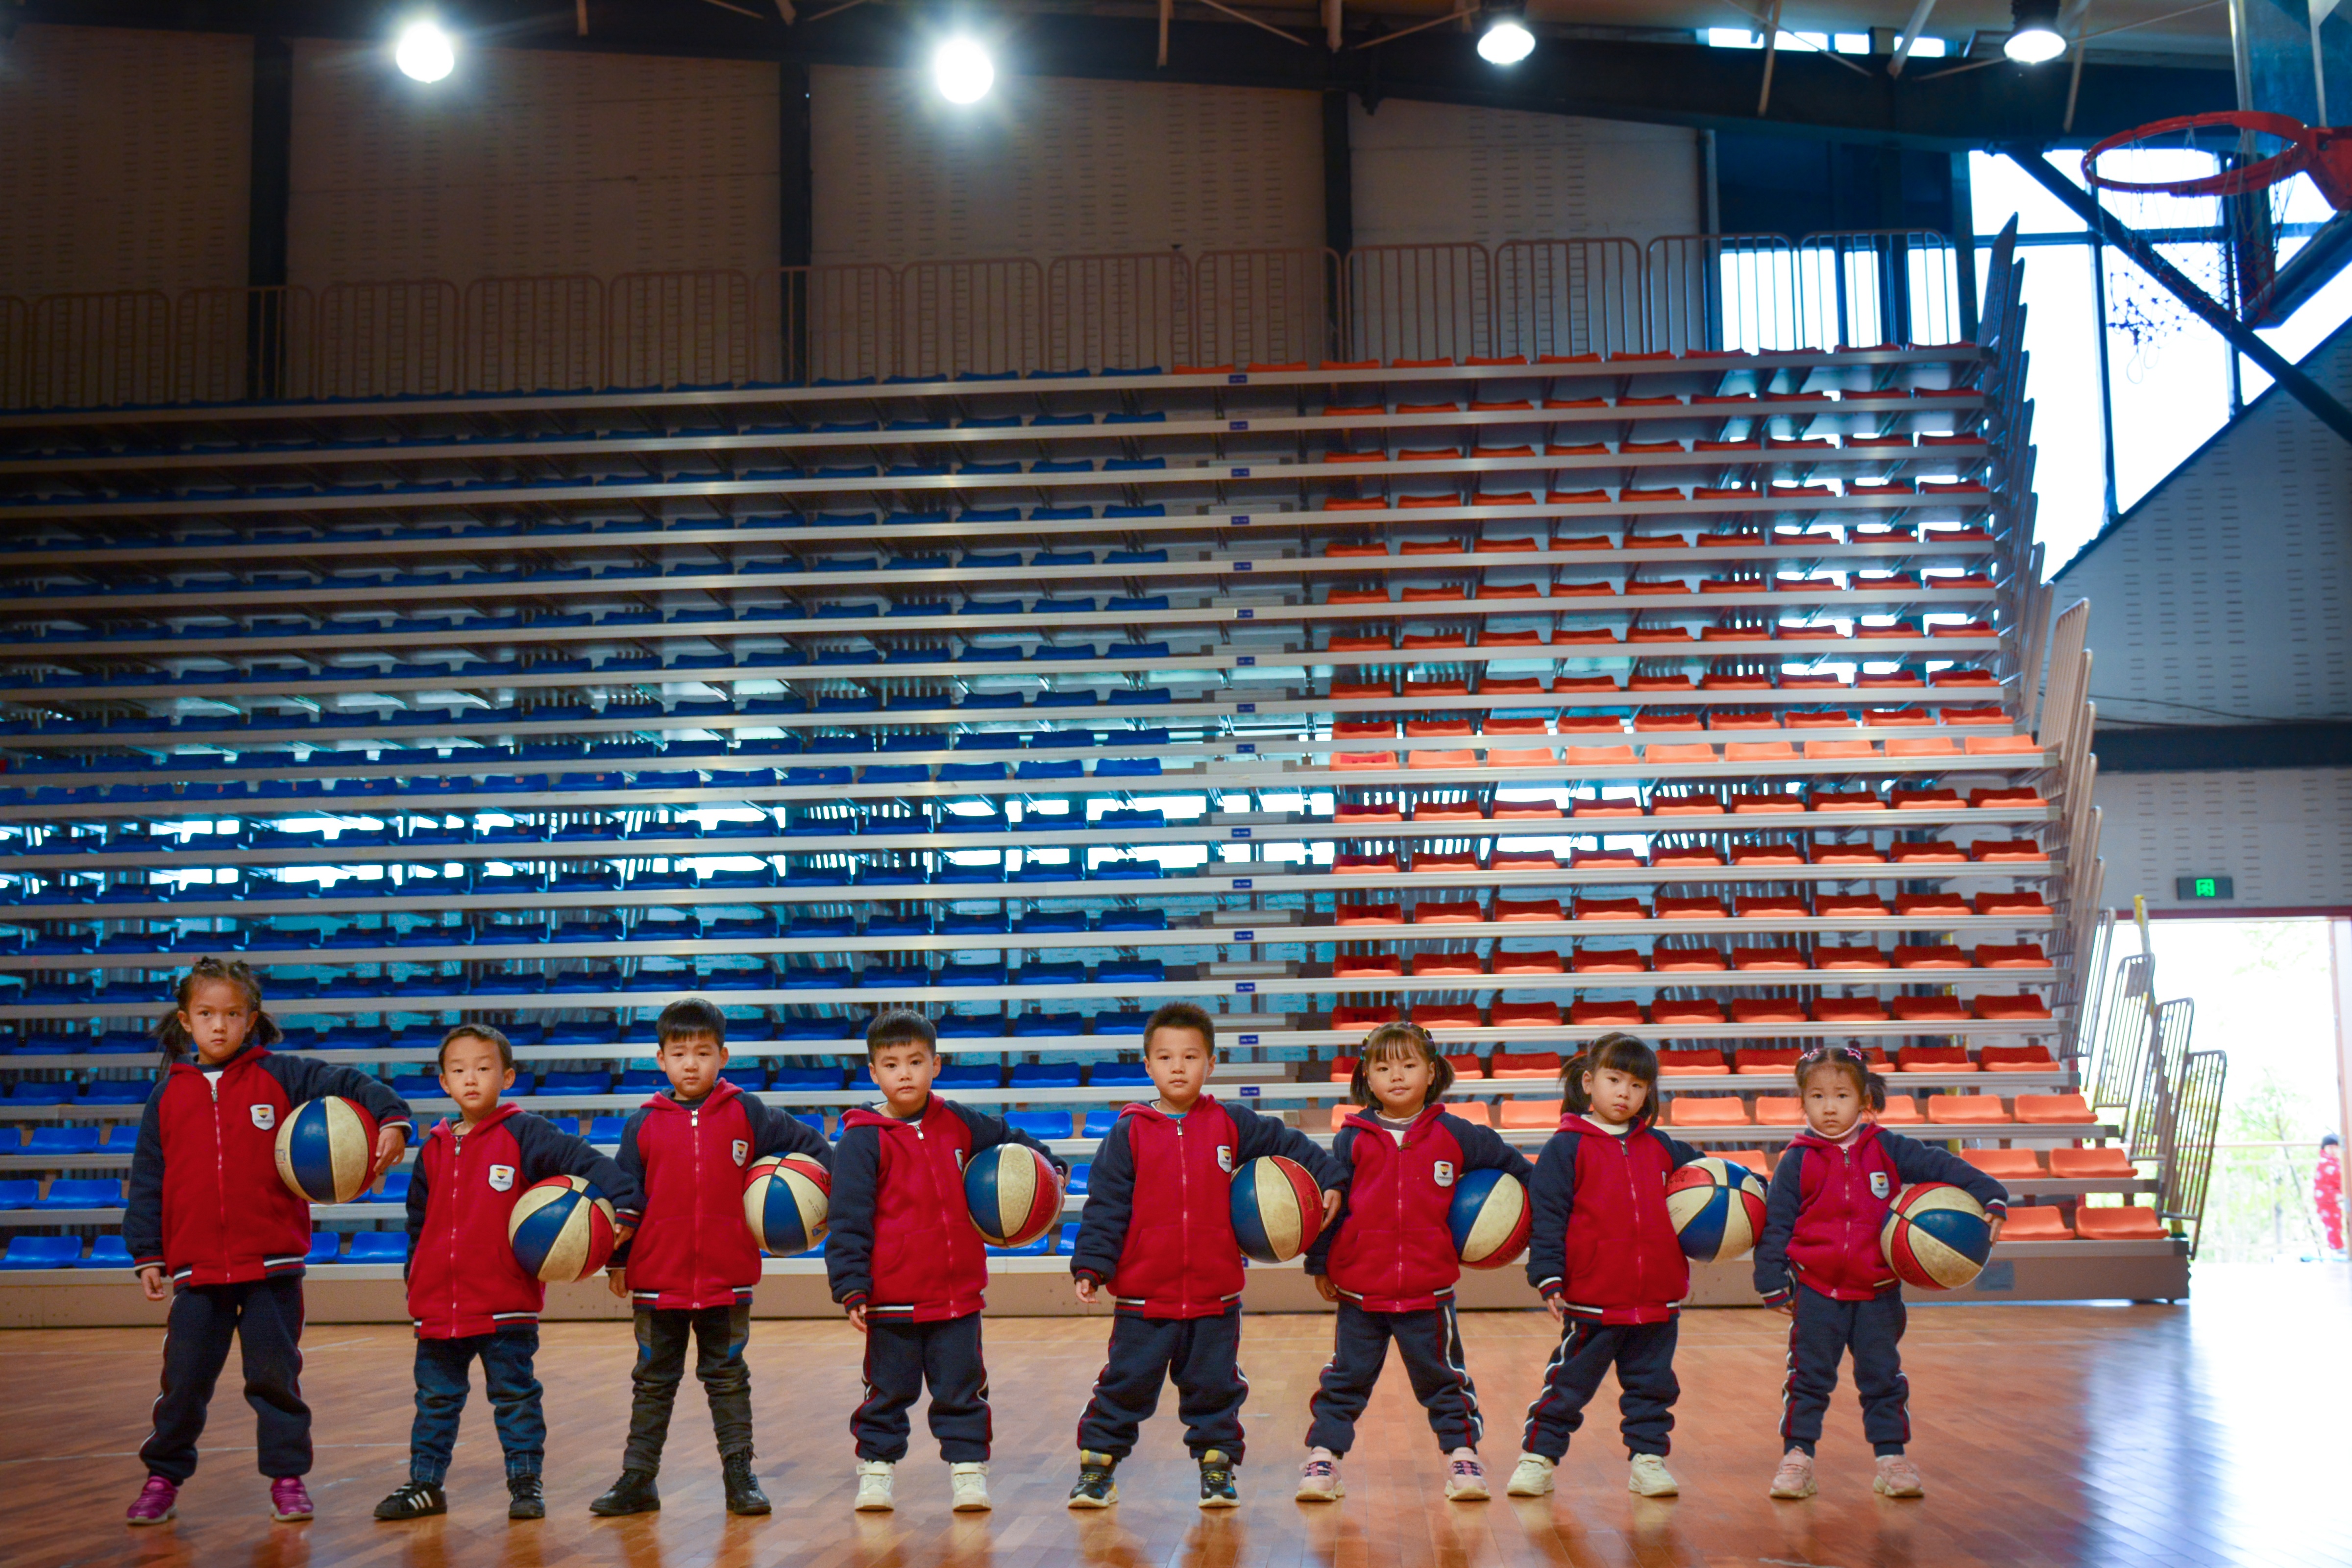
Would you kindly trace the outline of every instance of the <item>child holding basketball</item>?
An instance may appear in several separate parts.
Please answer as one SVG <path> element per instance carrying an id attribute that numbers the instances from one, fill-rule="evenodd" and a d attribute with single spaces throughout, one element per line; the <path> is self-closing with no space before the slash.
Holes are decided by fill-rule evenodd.
<path id="1" fill-rule="evenodd" d="M 1338 1469 L 1393 1340 L 1448 1463 L 1447 1499 L 1475 1501 L 1490 1495 L 1475 1449 L 1483 1426 L 1474 1385 L 1466 1369 L 1452 1297 L 1462 1268 L 1449 1220 L 1455 1183 L 1472 1171 L 1496 1169 L 1528 1183 L 1530 1164 L 1493 1131 L 1444 1110 L 1439 1102 L 1455 1075 L 1425 1030 L 1408 1023 L 1391 1023 L 1374 1028 L 1363 1041 L 1350 1081 L 1350 1099 L 1360 1109 L 1345 1120 L 1330 1152 L 1349 1178 L 1340 1213 L 1307 1255 L 1306 1268 L 1325 1300 L 1338 1302 L 1335 1352 L 1310 1403 L 1312 1418 L 1296 1499 L 1329 1501 L 1345 1494 Z"/>
<path id="2" fill-rule="evenodd" d="M 244 962 L 200 958 L 176 986 L 176 1007 L 155 1026 L 164 1068 L 142 1113 L 134 1150 L 122 1231 L 146 1299 L 165 1300 L 167 1274 L 173 1285 L 161 1394 L 153 1405 L 153 1428 L 139 1452 L 149 1477 L 126 1515 L 130 1525 L 156 1525 L 174 1517 L 177 1490 L 193 1476 L 210 1398 L 234 1338 L 242 1345 L 246 1398 L 257 1414 L 259 1469 L 270 1479 L 271 1515 L 279 1521 L 309 1520 L 314 1511 L 303 1479 L 311 1465 L 310 1413 L 299 1391 L 304 1263 L 310 1243 L 310 1205 L 279 1177 L 276 1131 L 298 1106 L 323 1095 L 349 1098 L 378 1123 L 370 1178 L 400 1161 L 412 1126 L 406 1105 L 387 1086 L 353 1068 L 269 1051 L 281 1031 L 262 1006 L 262 985 Z"/>
<path id="3" fill-rule="evenodd" d="M 1680 1386 L 1672 1367 L 1678 1337 L 1678 1308 L 1689 1287 L 1688 1267 L 1665 1201 L 1669 1173 L 1703 1155 L 1654 1128 L 1658 1058 L 1645 1041 L 1612 1032 L 1565 1064 L 1562 1121 L 1537 1160 L 1528 1278 L 1564 1331 L 1528 1415 L 1519 1458 L 1507 1489 L 1513 1496 L 1542 1496 L 1553 1490 L 1554 1473 L 1604 1374 L 1613 1368 L 1621 1389 L 1621 1431 L 1630 1461 L 1628 1490 L 1647 1497 L 1675 1497 L 1679 1486 L 1664 1467 Z"/>
<path id="4" fill-rule="evenodd" d="M 469 1366 L 478 1357 L 505 1459 L 511 1519 L 541 1519 L 545 1513 L 541 1478 L 546 1427 L 533 1364 L 546 1287 L 520 1263 L 509 1237 L 515 1203 L 534 1183 L 560 1174 L 585 1178 L 614 1206 L 616 1238 L 625 1242 L 642 1210 L 637 1183 L 585 1141 L 500 1098 L 517 1077 L 511 1043 L 488 1024 L 459 1024 L 440 1043 L 436 1068 L 442 1090 L 457 1104 L 458 1119 L 436 1123 L 421 1145 L 407 1197 L 407 1300 L 416 1335 L 416 1400 L 409 1480 L 376 1506 L 377 1521 L 403 1521 L 446 1513 L 444 1486 L 469 1387 Z"/>
<path id="5" fill-rule="evenodd" d="M 656 1477 L 690 1337 L 697 1344 L 696 1373 L 710 1403 L 729 1513 L 766 1514 L 772 1509 L 754 1475 L 749 1372 L 744 1359 L 752 1293 L 762 1273 L 760 1248 L 745 1217 L 742 1195 L 749 1166 L 770 1154 L 800 1153 L 829 1166 L 831 1149 L 822 1135 L 789 1115 L 773 1110 L 719 1076 L 729 1061 L 723 1012 L 702 998 L 685 998 L 667 1005 L 656 1019 L 657 1058 L 671 1088 L 649 1099 L 624 1125 L 616 1163 L 644 1192 L 643 1217 L 637 1234 L 614 1252 L 608 1272 L 612 1293 L 632 1300 L 637 1352 L 629 1432 L 619 1480 L 589 1506 L 597 1516 L 624 1516 L 659 1510 Z"/>
<path id="6" fill-rule="evenodd" d="M 1071 1264 L 1078 1300 L 1089 1305 L 1107 1293 L 1117 1308 L 1107 1360 L 1078 1426 L 1080 1473 L 1068 1499 L 1071 1509 L 1106 1508 L 1118 1500 L 1115 1472 L 1158 1405 L 1163 1383 L 1176 1382 L 1188 1445 L 1201 1471 L 1200 1506 L 1206 1510 L 1239 1504 L 1233 1473 L 1244 1456 L 1241 1411 L 1248 1388 L 1236 1365 L 1244 1266 L 1234 1232 L 1232 1178 L 1249 1160 L 1281 1155 L 1303 1165 L 1321 1187 L 1324 1221 L 1337 1214 L 1347 1171 L 1299 1131 L 1241 1105 L 1225 1105 L 1203 1090 L 1215 1064 L 1212 1016 L 1192 1003 L 1171 1002 L 1155 1011 L 1144 1033 L 1144 1058 L 1158 1097 L 1125 1106 L 1092 1158 L 1088 1194 Z"/>
<path id="7" fill-rule="evenodd" d="M 1769 1305 L 1792 1318 L 1780 1434 L 1786 1448 L 1769 1490 L 1777 1499 L 1799 1500 L 1815 1494 L 1814 1455 L 1842 1357 L 1851 1352 L 1866 1436 L 1877 1456 L 1874 1491 L 1895 1499 L 1924 1495 L 1920 1474 L 1907 1457 L 1907 1384 L 1901 1372 L 1899 1344 L 1907 1320 L 1898 1281 L 1881 1253 L 1880 1236 L 1890 1205 L 1904 1185 L 1946 1182 L 1969 1193 L 1990 1211 L 1996 1241 L 2005 1213 L 2006 1191 L 1999 1182 L 1943 1150 L 1887 1131 L 1870 1118 L 1872 1077 L 1866 1059 L 1852 1047 L 1832 1045 L 1806 1051 L 1794 1070 L 1806 1125 L 1780 1156 L 1769 1184 L 1765 1228 L 1754 1253 L 1754 1285 Z"/>
<path id="8" fill-rule="evenodd" d="M 965 1198 L 964 1173 L 973 1156 L 1009 1142 L 1045 1152 L 1042 1143 L 992 1115 L 943 1100 L 929 1091 L 940 1067 L 935 1027 L 920 1014 L 895 1010 L 876 1017 L 866 1035 L 870 1075 L 884 1098 L 880 1108 L 855 1108 L 844 1115 L 834 1166 L 826 1263 L 832 1295 L 866 1338 L 863 1401 L 851 1416 L 857 1458 L 856 1509 L 884 1511 L 894 1508 L 894 1466 L 907 1453 L 911 1404 L 929 1384 L 929 1426 L 950 1468 L 951 1507 L 958 1511 L 988 1510 L 987 1468 L 992 1430 L 981 1335 L 987 1254 Z M 1065 1184 L 1068 1169 L 1057 1159 L 1052 1163 Z"/>

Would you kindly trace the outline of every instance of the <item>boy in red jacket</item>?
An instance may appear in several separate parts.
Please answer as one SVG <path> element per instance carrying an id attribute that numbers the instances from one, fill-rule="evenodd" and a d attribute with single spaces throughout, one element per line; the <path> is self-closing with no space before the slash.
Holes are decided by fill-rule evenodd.
<path id="1" fill-rule="evenodd" d="M 1449 1222 L 1454 1184 L 1472 1170 L 1498 1169 L 1527 1184 L 1530 1163 L 1491 1131 L 1444 1111 L 1439 1102 L 1454 1079 L 1453 1068 L 1418 1025 L 1391 1023 L 1372 1030 L 1360 1048 L 1349 1091 L 1358 1107 L 1335 1137 L 1331 1157 L 1349 1171 L 1349 1188 L 1340 1214 L 1307 1253 L 1305 1267 L 1326 1300 L 1338 1302 L 1335 1351 L 1312 1400 L 1308 1448 L 1295 1497 L 1299 1500 L 1331 1500 L 1345 1493 L 1338 1470 L 1393 1340 L 1448 1464 L 1447 1498 L 1454 1500 L 1484 1500 L 1489 1494 L 1475 1447 L 1484 1428 L 1475 1387 L 1465 1366 L 1453 1300 L 1461 1266 Z"/>
<path id="2" fill-rule="evenodd" d="M 1621 1430 L 1630 1460 L 1628 1490 L 1644 1496 L 1675 1496 L 1678 1486 L 1664 1466 L 1680 1387 L 1671 1367 L 1678 1336 L 1678 1305 L 1688 1291 L 1688 1267 L 1664 1200 L 1667 1175 L 1702 1153 L 1654 1128 L 1657 1058 L 1646 1043 L 1628 1035 L 1612 1033 L 1564 1068 L 1562 1122 L 1537 1160 L 1528 1278 L 1565 1331 L 1528 1416 L 1519 1458 L 1507 1490 L 1513 1496 L 1544 1496 L 1602 1378 L 1613 1366 L 1621 1390 Z"/>
<path id="3" fill-rule="evenodd" d="M 749 1165 L 770 1154 L 802 1153 L 829 1166 L 831 1148 L 818 1132 L 719 1078 L 728 1062 L 724 1015 L 707 1000 L 688 997 L 667 1005 L 656 1020 L 657 1059 L 672 1088 L 648 1100 L 625 1124 L 616 1163 L 644 1190 L 644 1215 L 637 1235 L 615 1252 L 608 1272 L 613 1293 L 632 1299 L 637 1348 L 630 1427 L 620 1479 L 590 1505 L 593 1513 L 611 1517 L 658 1510 L 656 1477 L 690 1336 L 697 1344 L 696 1373 L 710 1403 L 730 1513 L 765 1514 L 772 1509 L 752 1471 L 752 1429 L 748 1368 L 744 1361 L 753 1290 L 761 1274 L 761 1251 L 743 1212 L 742 1192 Z"/>
<path id="4" fill-rule="evenodd" d="M 990 1509 L 986 1480 L 992 1430 L 980 1325 L 987 1272 L 985 1242 L 972 1219 L 961 1180 L 971 1156 L 1010 1141 L 1044 1152 L 1043 1144 L 997 1118 L 930 1094 L 940 1064 L 934 1026 L 919 1014 L 895 1010 L 877 1017 L 866 1033 L 870 1074 L 884 1096 L 881 1109 L 854 1108 L 844 1116 L 833 1172 L 825 1259 L 832 1295 L 866 1338 L 863 1400 L 851 1417 L 858 1461 L 856 1507 L 865 1511 L 892 1509 L 894 1466 L 908 1451 L 909 1405 L 929 1385 L 929 1426 L 950 1468 L 953 1509 L 966 1511 Z"/>
<path id="5" fill-rule="evenodd" d="M 1868 1118 L 1873 1079 L 1865 1058 L 1848 1047 L 1814 1047 L 1801 1058 L 1794 1071 L 1808 1130 L 1794 1137 L 1775 1167 L 1768 1195 L 1766 1224 L 1754 1253 L 1754 1281 L 1767 1304 L 1791 1317 L 1781 1434 L 1786 1448 L 1769 1490 L 1773 1498 L 1794 1500 L 1815 1495 L 1814 1453 L 1843 1354 L 1851 1350 L 1866 1436 L 1877 1456 L 1874 1491 L 1893 1498 L 1919 1498 L 1925 1486 L 1904 1447 L 1908 1437 L 1907 1384 L 1900 1369 L 1899 1342 L 1907 1320 L 1899 1283 L 1882 1254 L 1879 1238 L 1890 1204 L 1905 1185 L 1945 1182 L 1966 1190 L 1990 1211 L 1996 1241 L 2005 1215 L 2006 1191 L 1999 1182 L 1942 1149 L 1885 1131 Z"/>
<path id="6" fill-rule="evenodd" d="M 469 1387 L 469 1365 L 478 1357 L 506 1463 L 510 1519 L 541 1519 L 545 1422 L 533 1366 L 545 1286 L 520 1265 L 509 1237 L 513 1206 L 525 1189 L 551 1175 L 585 1177 L 614 1205 L 618 1237 L 625 1241 L 641 1208 L 636 1184 L 613 1162 L 579 1138 L 499 1098 L 516 1077 L 511 1044 L 501 1031 L 485 1025 L 461 1024 L 446 1035 L 438 1052 L 439 1084 L 458 1108 L 459 1119 L 436 1124 L 420 1148 L 407 1198 L 407 1298 L 417 1337 L 415 1368 L 417 1387 L 409 1481 L 376 1505 L 376 1520 L 401 1521 L 446 1513 L 446 1479 Z"/>
<path id="7" fill-rule="evenodd" d="M 1072 1265 L 1078 1300 L 1091 1306 L 1106 1291 L 1117 1306 L 1107 1363 L 1079 1424 L 1080 1474 L 1068 1500 L 1071 1509 L 1106 1508 L 1118 1500 L 1115 1472 L 1157 1406 L 1164 1383 L 1175 1381 L 1189 1446 L 1201 1472 L 1200 1506 L 1206 1510 L 1239 1504 L 1233 1472 L 1244 1456 L 1241 1415 L 1248 1386 L 1236 1365 L 1244 1266 L 1232 1223 L 1231 1179 L 1247 1162 L 1264 1155 L 1283 1155 L 1305 1166 L 1322 1187 L 1325 1222 L 1336 1214 L 1348 1171 L 1300 1132 L 1241 1105 L 1225 1105 L 1202 1091 L 1214 1065 L 1213 1020 L 1193 1003 L 1173 1002 L 1158 1008 L 1144 1031 L 1144 1058 L 1158 1097 L 1127 1105 L 1096 1152 Z"/>

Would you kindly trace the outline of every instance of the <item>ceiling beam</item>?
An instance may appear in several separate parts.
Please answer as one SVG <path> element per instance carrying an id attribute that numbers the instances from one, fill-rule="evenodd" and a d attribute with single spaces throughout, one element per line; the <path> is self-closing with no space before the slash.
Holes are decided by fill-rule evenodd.
<path id="1" fill-rule="evenodd" d="M 1161 18 L 1009 11 L 996 55 L 1001 73 L 1330 91 L 1716 130 L 1958 151 L 2026 139 L 2077 144 L 2160 117 L 2235 106 L 2229 68 L 2086 65 L 2071 132 L 2063 132 L 2069 84 L 2066 69 L 2007 64 L 1933 79 L 1858 75 L 1841 61 L 1789 52 L 1776 62 L 1770 104 L 1759 114 L 1755 53 L 1633 39 L 1547 37 L 1530 59 L 1505 73 L 1478 58 L 1472 36 L 1435 27 L 1374 50 L 1298 49 L 1301 37 L 1210 20 L 1169 20 L 1164 68 L 1160 67 Z M 555 0 L 444 0 L 446 23 L 480 46 L 913 68 L 923 37 L 921 15 L 884 0 L 786 26 L 779 17 L 654 0 L 596 0 L 592 37 L 578 37 L 574 7 Z M 378 0 L 26 0 L 19 14 L 26 21 L 349 40 L 381 38 L 390 11 Z"/>

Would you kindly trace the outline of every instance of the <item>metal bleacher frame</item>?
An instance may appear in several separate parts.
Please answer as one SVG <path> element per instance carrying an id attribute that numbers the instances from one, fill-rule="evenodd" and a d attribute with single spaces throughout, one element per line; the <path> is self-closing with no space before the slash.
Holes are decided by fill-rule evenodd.
<path id="1" fill-rule="evenodd" d="M 2102 925 L 2083 608 L 2056 615 L 2038 572 L 2013 233 L 1995 246 L 1977 338 L 1849 347 L 1816 331 L 1789 347 L 1627 342 L 1623 299 L 1528 301 L 1540 288 L 1660 289 L 1615 240 L 1424 247 L 1349 257 L 1235 252 L 1155 273 L 1115 257 L 944 264 L 799 282 L 783 309 L 867 346 L 781 351 L 813 381 L 743 384 L 734 340 L 704 332 L 689 358 L 726 385 L 449 395 L 442 362 L 581 382 L 587 361 L 450 331 L 446 315 L 579 324 L 748 310 L 732 289 L 595 279 L 357 291 L 336 319 L 427 317 L 433 395 L 377 395 L 390 350 L 304 374 L 352 397 L 0 415 L 0 513 L 9 534 L 0 735 L 2 1128 L 119 1129 L 92 1153 L 0 1152 L 0 1176 L 120 1177 L 152 1062 L 137 1037 L 191 956 L 236 950 L 262 970 L 291 1047 L 406 1077 L 460 1016 L 509 1027 L 525 1071 L 611 1076 L 648 1056 L 654 1011 L 684 993 L 724 1005 L 746 1080 L 814 1065 L 836 1076 L 766 1087 L 771 1100 L 818 1118 L 861 1100 L 854 1033 L 883 1005 L 948 1014 L 961 1099 L 1076 1117 L 1149 1091 L 1133 1066 L 1141 1016 L 1177 996 L 1220 1010 L 1226 1086 L 1328 1138 L 1334 1064 L 1383 1008 L 1408 1011 L 1482 1066 L 1453 1095 L 1527 1147 L 1546 1137 L 1544 1057 L 1626 1026 L 1673 1047 L 1771 1052 L 1829 1037 L 1885 1050 L 1895 1093 L 1955 1145 L 2039 1150 L 2115 1140 L 2109 1121 L 2016 1107 L 2015 1096 L 2074 1094 Z M 1724 1151 L 1769 1151 L 1790 1127 L 1698 1121 L 1786 1090 L 1786 1065 L 1725 1057 L 1663 1081 L 1677 1134 Z M 1034 361 L 1212 340 L 1432 346 L 1438 353 L 1120 370 Z M 2123 1268 L 2179 1254 L 2172 1241 L 2004 1243 L 2002 1258 Z M 1927 243 L 1907 237 L 1828 237 L 1843 289 Z M 616 1116 L 646 1094 L 614 1081 L 527 1099 L 555 1117 Z M 2156 1192 L 2136 1177 L 2014 1181 L 2028 1200 Z M 110 1226 L 119 1209 L 0 1210 L 0 1229 Z M 922 357 L 922 377 L 826 377 L 869 351 Z M 397 1219 L 381 1201 L 320 1209 L 330 1229 Z M 1976 1050 L 2042 1046 L 1991 1072 Z"/>

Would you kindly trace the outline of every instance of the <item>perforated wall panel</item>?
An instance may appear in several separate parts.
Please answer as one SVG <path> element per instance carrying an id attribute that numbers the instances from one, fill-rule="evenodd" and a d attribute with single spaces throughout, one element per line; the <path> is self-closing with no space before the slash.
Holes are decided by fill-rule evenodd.
<path id="1" fill-rule="evenodd" d="M 428 89 L 384 68 L 379 47 L 304 40 L 297 48 L 290 270 L 294 281 L 318 288 L 333 282 L 439 277 L 458 283 L 495 276 L 737 268 L 757 275 L 778 261 L 778 73 L 765 63 L 493 49 L 468 51 L 454 76 Z"/>
<path id="2" fill-rule="evenodd" d="M 1354 229 L 1358 245 L 1424 243 L 1471 238 L 1491 246 L 1510 239 L 1624 236 L 1643 241 L 1661 234 L 1697 232 L 1702 226 L 1701 162 L 1696 132 L 1677 128 L 1390 100 L 1370 115 L 1351 100 Z"/>
<path id="3" fill-rule="evenodd" d="M 2336 768 L 2101 775 L 2095 795 L 2105 813 L 2100 847 L 2107 864 L 2106 901 L 2127 908 L 2133 893 L 2146 893 L 2152 907 L 2185 907 L 2173 895 L 2177 877 L 2224 875 L 2234 879 L 2234 898 L 2228 905 L 2200 902 L 2196 908 L 2250 913 L 2263 910 L 2317 909 L 2352 910 L 2352 772 Z"/>
<path id="4" fill-rule="evenodd" d="M 29 297 L 56 292 L 233 286 L 246 279 L 252 44 L 244 37 L 27 25 L 8 42 L 0 67 L 0 292 Z"/>
<path id="5" fill-rule="evenodd" d="M 2352 447 L 2290 398 L 2274 393 L 2159 488 L 2058 576 L 2061 603 L 2086 595 L 2093 605 L 2088 641 L 2095 656 L 2092 687 L 2101 722 L 2199 724 L 2352 717 Z M 2352 331 L 2320 353 L 2311 369 L 2341 397 L 2352 394 Z"/>
<path id="6" fill-rule="evenodd" d="M 1006 77 L 977 110 L 950 107 L 915 72 L 818 66 L 811 70 L 814 192 L 814 259 L 821 264 L 891 263 L 936 258 L 1149 251 L 1181 243 L 1193 249 L 1320 246 L 1323 237 L 1318 100 L 1304 92 Z"/>

